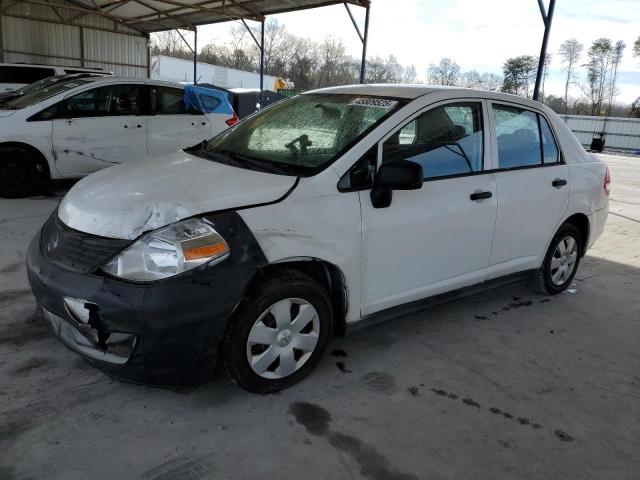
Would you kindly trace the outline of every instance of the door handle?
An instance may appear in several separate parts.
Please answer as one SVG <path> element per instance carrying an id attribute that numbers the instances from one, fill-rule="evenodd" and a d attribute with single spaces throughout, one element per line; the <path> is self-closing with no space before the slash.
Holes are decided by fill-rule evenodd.
<path id="1" fill-rule="evenodd" d="M 557 178 L 556 179 L 552 181 L 552 186 L 556 188 L 561 188 L 561 187 L 566 185 L 568 180 Z"/>
<path id="2" fill-rule="evenodd" d="M 492 192 L 488 191 L 483 191 L 485 192 L 475 192 L 471 194 L 469 198 L 473 201 L 477 201 L 490 198 L 492 197 Z"/>
<path id="3" fill-rule="evenodd" d="M 144 126 L 141 124 L 137 124 L 136 126 L 137 128 L 141 128 Z"/>
<path id="4" fill-rule="evenodd" d="M 128 129 L 129 128 L 127 124 L 125 124 L 124 123 L 123 128 Z"/>

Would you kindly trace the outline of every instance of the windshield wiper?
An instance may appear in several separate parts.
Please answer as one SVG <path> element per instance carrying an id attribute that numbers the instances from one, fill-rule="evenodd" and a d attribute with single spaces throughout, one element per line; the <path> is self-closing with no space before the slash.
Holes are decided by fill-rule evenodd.
<path id="1" fill-rule="evenodd" d="M 297 175 L 298 173 L 295 166 L 268 161 L 245 156 L 231 151 L 211 151 L 206 149 L 207 141 L 204 141 L 183 151 L 204 158 L 222 163 L 229 164 L 243 168 L 269 173 L 278 173 L 288 175 Z"/>

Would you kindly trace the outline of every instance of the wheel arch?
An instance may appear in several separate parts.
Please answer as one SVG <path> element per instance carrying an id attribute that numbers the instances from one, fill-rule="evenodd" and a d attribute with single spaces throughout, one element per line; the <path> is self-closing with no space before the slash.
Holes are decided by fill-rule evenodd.
<path id="1" fill-rule="evenodd" d="M 590 224 L 589 219 L 587 215 L 583 213 L 574 213 L 564 220 L 563 224 L 567 223 L 572 225 L 576 227 L 579 231 L 581 236 L 581 253 L 583 257 L 585 254 L 589 239 L 590 229 Z"/>
<path id="2" fill-rule="evenodd" d="M 17 148 L 22 149 L 31 153 L 35 156 L 37 163 L 43 168 L 43 172 L 45 176 L 45 180 L 51 180 L 51 169 L 47 158 L 42 151 L 30 144 L 18 141 L 4 141 L 0 143 L 0 149 L 5 148 Z"/>
<path id="3" fill-rule="evenodd" d="M 346 279 L 340 268 L 327 261 L 312 257 L 295 257 L 277 261 L 269 264 L 256 272 L 248 283 L 242 298 L 248 298 L 264 278 L 281 270 L 294 270 L 309 276 L 325 288 L 330 297 L 334 314 L 333 319 L 333 329 L 334 335 L 343 336 L 346 330 L 346 315 L 348 307 L 348 296 Z"/>

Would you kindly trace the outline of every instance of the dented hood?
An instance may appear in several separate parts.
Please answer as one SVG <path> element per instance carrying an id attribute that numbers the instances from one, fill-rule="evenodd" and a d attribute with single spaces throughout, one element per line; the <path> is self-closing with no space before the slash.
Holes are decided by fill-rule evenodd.
<path id="1" fill-rule="evenodd" d="M 183 151 L 115 166 L 96 172 L 77 183 L 66 195 L 59 206 L 59 217 L 65 224 L 74 229 L 99 236 L 133 240 L 143 233 L 197 214 L 275 201 L 284 196 L 295 185 L 295 177 L 259 172 L 227 165 L 200 158 Z"/>

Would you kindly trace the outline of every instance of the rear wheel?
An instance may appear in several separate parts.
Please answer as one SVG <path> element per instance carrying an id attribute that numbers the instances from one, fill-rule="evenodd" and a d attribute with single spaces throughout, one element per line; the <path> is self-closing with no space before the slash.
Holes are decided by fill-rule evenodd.
<path id="1" fill-rule="evenodd" d="M 20 198 L 35 194 L 42 187 L 45 178 L 45 174 L 44 170 L 33 153 L 18 147 L 0 147 L 0 196 L 6 198 Z"/>
<path id="2" fill-rule="evenodd" d="M 544 293 L 553 295 L 558 294 L 565 290 L 571 283 L 577 271 L 582 254 L 582 245 L 580 232 L 573 224 L 563 224 L 554 237 L 550 245 L 542 265 L 532 278 L 531 283 L 532 288 L 540 293 Z"/>
<path id="3" fill-rule="evenodd" d="M 233 380 L 247 390 L 256 393 L 270 393 L 286 388 L 303 379 L 317 364 L 331 335 L 332 325 L 332 313 L 330 299 L 322 286 L 306 275 L 293 271 L 286 271 L 268 278 L 258 287 L 252 297 L 240 307 L 225 336 L 223 352 L 226 369 Z"/>

